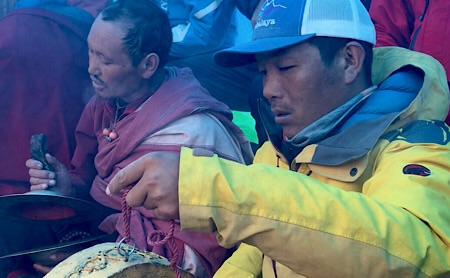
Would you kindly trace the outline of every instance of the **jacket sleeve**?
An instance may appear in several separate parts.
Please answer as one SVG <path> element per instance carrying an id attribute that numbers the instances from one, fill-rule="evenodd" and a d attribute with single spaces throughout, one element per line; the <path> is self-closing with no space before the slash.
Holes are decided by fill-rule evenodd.
<path id="1" fill-rule="evenodd" d="M 408 48 L 410 44 L 414 26 L 414 15 L 411 7 L 409 1 L 376 0 L 372 0 L 369 12 L 375 27 L 376 33 L 376 46 L 398 46 Z"/>
<path id="2" fill-rule="evenodd" d="M 251 278 L 255 278 L 260 277 L 261 273 L 262 265 L 262 254 L 260 250 L 255 247 L 242 243 L 239 247 L 224 263 L 214 275 L 214 278 L 226 278 L 230 277 Z"/>
<path id="3" fill-rule="evenodd" d="M 180 216 L 183 229 L 192 230 L 215 231 L 220 244 L 228 248 L 241 241 L 256 247 L 266 255 L 296 272 L 309 277 L 327 277 L 332 273 L 334 277 L 373 277 L 433 276 L 450 269 L 449 247 L 450 243 L 450 174 L 450 145 L 426 144 L 413 144 L 398 140 L 391 143 L 376 161 L 373 177 L 366 181 L 362 193 L 345 191 L 318 181 L 305 175 L 263 164 L 241 165 L 212 157 L 194 157 L 189 149 L 183 149 L 181 155 L 179 186 Z M 428 176 L 408 175 L 403 174 L 403 168 L 409 164 L 421 164 L 434 174 Z"/>
<path id="4" fill-rule="evenodd" d="M 172 27 L 173 39 L 173 44 L 171 50 L 170 55 L 174 57 L 189 57 L 195 55 L 211 52 L 219 49 L 224 42 L 231 23 L 233 19 L 233 15 L 235 8 L 233 1 L 207 0 L 190 0 L 186 1 L 186 7 L 189 11 L 189 16 L 184 23 L 178 24 Z"/>

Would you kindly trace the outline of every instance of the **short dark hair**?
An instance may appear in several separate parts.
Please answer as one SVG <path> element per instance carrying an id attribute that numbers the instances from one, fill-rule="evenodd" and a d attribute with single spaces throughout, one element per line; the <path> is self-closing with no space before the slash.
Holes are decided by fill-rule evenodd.
<path id="1" fill-rule="evenodd" d="M 150 53 L 154 53 L 158 55 L 160 62 L 159 68 L 166 64 L 172 44 L 172 32 L 167 14 L 159 7 L 149 0 L 118 0 L 105 8 L 100 15 L 102 20 L 109 21 L 120 22 L 126 29 L 126 34 L 123 39 L 123 43 L 127 50 L 131 59 L 133 66 L 137 66 L 144 57 Z"/>
<path id="2" fill-rule="evenodd" d="M 370 43 L 362 41 L 344 38 L 324 37 L 314 37 L 307 41 L 312 45 L 316 46 L 320 50 L 321 59 L 327 66 L 331 65 L 335 58 L 338 52 L 345 47 L 345 45 L 351 41 L 355 41 L 362 45 L 366 55 L 363 64 L 363 69 L 365 73 L 365 77 L 371 82 L 372 67 L 373 53 L 373 47 Z"/>

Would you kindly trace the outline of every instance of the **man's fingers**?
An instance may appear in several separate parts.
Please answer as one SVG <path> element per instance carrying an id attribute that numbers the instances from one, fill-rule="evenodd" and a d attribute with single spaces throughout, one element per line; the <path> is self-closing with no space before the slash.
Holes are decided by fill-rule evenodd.
<path id="1" fill-rule="evenodd" d="M 46 184 L 36 184 L 38 185 L 34 185 L 30 186 L 30 191 L 43 190 L 49 189 L 47 188 L 50 187 Z"/>
<path id="2" fill-rule="evenodd" d="M 149 203 L 149 201 L 146 201 L 148 197 L 147 192 L 145 186 L 141 185 L 139 181 L 128 193 L 126 197 L 126 201 L 129 206 L 132 207 L 137 207 L 142 206 L 150 210 L 155 208 L 154 204 Z"/>
<path id="3" fill-rule="evenodd" d="M 113 178 L 108 185 L 106 189 L 106 194 L 110 196 L 115 194 L 119 192 L 120 190 L 125 188 L 129 185 L 135 182 L 141 178 L 145 170 L 145 163 L 144 156 L 133 162 L 118 172 Z"/>
<path id="4" fill-rule="evenodd" d="M 171 206 L 167 206 L 162 208 L 160 207 L 159 207 L 153 210 L 153 214 L 156 218 L 164 220 L 176 219 L 180 219 L 179 212 L 179 207 L 175 205 Z"/>
<path id="5" fill-rule="evenodd" d="M 55 174 L 53 172 L 45 170 L 29 169 L 29 173 L 30 177 L 40 179 L 46 180 L 50 179 L 54 179 L 55 178 Z"/>
<path id="6" fill-rule="evenodd" d="M 28 159 L 25 164 L 28 168 L 33 169 L 42 169 L 43 167 L 42 163 L 36 160 L 32 159 Z"/>
<path id="7" fill-rule="evenodd" d="M 37 269 L 37 271 L 42 273 L 45 274 L 49 273 L 52 269 L 51 267 L 45 266 L 38 264 L 34 264 L 33 266 L 36 271 Z"/>

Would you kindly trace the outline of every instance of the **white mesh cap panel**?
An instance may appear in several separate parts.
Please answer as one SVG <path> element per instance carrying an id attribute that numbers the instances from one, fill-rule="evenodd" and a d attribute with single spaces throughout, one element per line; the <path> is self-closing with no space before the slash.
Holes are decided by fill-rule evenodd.
<path id="1" fill-rule="evenodd" d="M 305 10 L 301 30 L 301 34 L 305 34 L 316 33 L 316 36 L 337 37 L 355 39 L 368 42 L 374 45 L 376 40 L 375 29 L 373 24 L 367 11 L 360 0 L 307 0 L 305 4 Z M 340 2 L 339 5 L 330 5 L 331 2 Z"/>

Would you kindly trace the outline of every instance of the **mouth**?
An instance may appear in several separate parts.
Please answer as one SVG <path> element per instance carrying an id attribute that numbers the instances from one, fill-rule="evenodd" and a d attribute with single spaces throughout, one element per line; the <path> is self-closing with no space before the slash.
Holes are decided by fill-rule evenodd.
<path id="1" fill-rule="evenodd" d="M 278 124 L 282 125 L 286 123 L 289 119 L 291 114 L 285 111 L 277 110 L 272 110 L 273 116 L 274 114 L 275 122 Z"/>
<path id="2" fill-rule="evenodd" d="M 104 83 L 100 81 L 99 80 L 92 77 L 91 78 L 92 84 L 94 88 L 94 89 L 99 90 L 104 89 L 106 87 Z"/>

